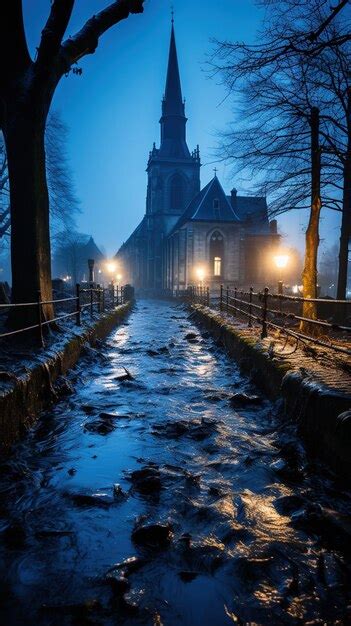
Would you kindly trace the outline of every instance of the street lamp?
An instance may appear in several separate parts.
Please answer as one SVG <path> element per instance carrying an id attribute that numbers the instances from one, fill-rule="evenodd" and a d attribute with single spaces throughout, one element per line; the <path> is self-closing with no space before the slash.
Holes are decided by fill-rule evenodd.
<path id="1" fill-rule="evenodd" d="M 202 267 L 198 267 L 196 270 L 196 275 L 201 285 L 202 288 L 204 280 L 205 279 L 206 273 L 205 269 Z"/>
<path id="2" fill-rule="evenodd" d="M 117 274 L 116 277 L 117 284 L 120 284 L 122 280 L 122 276 L 121 274 Z"/>
<path id="3" fill-rule="evenodd" d="M 286 267 L 288 263 L 290 257 L 286 254 L 279 254 L 274 256 L 274 261 L 276 266 L 279 271 L 278 290 L 278 294 L 281 295 L 283 294 L 283 271 Z"/>
<path id="4" fill-rule="evenodd" d="M 112 261 L 110 261 L 106 263 L 106 269 L 109 274 L 113 274 L 116 270 L 116 263 Z"/>

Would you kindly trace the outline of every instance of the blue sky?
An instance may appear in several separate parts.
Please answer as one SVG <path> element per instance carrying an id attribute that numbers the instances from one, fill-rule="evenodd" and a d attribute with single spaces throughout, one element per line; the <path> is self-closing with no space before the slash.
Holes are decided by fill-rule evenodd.
<path id="1" fill-rule="evenodd" d="M 103 246 L 109 255 L 113 255 L 138 223 L 145 212 L 146 178 L 145 170 L 149 151 L 154 141 L 159 142 L 159 122 L 165 79 L 170 31 L 170 9 L 172 2 L 168 0 L 146 0 L 144 14 L 132 16 L 106 33 L 94 55 L 86 56 L 79 65 L 83 70 L 82 76 L 70 76 L 62 80 L 57 90 L 53 104 L 69 127 L 69 141 L 67 150 L 74 175 L 77 193 L 81 201 L 82 213 L 78 218 L 78 230 L 93 235 L 98 244 Z M 183 91 L 188 119 L 188 143 L 190 150 L 199 142 L 203 165 L 201 179 L 204 186 L 213 175 L 212 152 L 217 140 L 216 132 L 224 128 L 232 118 L 230 100 L 224 99 L 226 93 L 218 80 L 211 78 L 206 70 L 206 59 L 213 49 L 212 38 L 238 40 L 254 42 L 263 16 L 253 0 L 173 0 L 177 43 Z M 50 0 L 24 0 L 26 33 L 33 54 L 40 39 L 40 33 L 50 9 Z M 74 34 L 92 14 L 109 4 L 108 0 L 76 0 L 74 12 L 66 34 Z M 279 219 L 280 227 L 290 245 L 303 246 L 303 228 L 305 217 L 298 211 Z M 327 234 L 329 246 L 338 236 L 337 221 L 327 213 L 322 222 L 322 238 Z M 219 163 L 217 173 L 227 190 L 234 186 L 243 191 L 237 181 L 230 178 L 230 169 Z"/>

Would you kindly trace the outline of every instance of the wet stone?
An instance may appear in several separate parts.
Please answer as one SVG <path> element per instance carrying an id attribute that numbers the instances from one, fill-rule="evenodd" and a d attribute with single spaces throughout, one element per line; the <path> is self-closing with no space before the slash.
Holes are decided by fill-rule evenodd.
<path id="1" fill-rule="evenodd" d="M 255 395 L 251 395 L 244 393 L 236 393 L 230 397 L 230 404 L 234 407 L 244 407 L 252 405 L 257 405 L 261 404 L 263 400 L 260 396 Z"/>
<path id="2" fill-rule="evenodd" d="M 136 489 L 140 494 L 147 495 L 157 493 L 162 489 L 162 485 L 159 470 L 154 467 L 146 467 L 140 470 L 133 471 L 130 476 L 130 479 L 133 484 L 134 489 Z"/>
<path id="3" fill-rule="evenodd" d="M 153 549 L 166 549 L 172 541 L 173 535 L 172 527 L 168 524 L 150 524 L 138 527 L 132 532 L 132 539 L 134 543 L 142 547 Z"/>
<path id="4" fill-rule="evenodd" d="M 66 495 L 76 506 L 81 507 L 87 507 L 94 508 L 92 507 L 103 508 L 108 508 L 114 504 L 114 500 L 110 497 L 105 494 L 82 494 L 68 493 L 64 495 Z"/>

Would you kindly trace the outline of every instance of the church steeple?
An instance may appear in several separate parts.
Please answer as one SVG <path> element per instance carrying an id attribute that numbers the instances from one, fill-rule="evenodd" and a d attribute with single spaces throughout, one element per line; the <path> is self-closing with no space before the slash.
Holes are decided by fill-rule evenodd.
<path id="1" fill-rule="evenodd" d="M 187 119 L 185 115 L 185 107 L 182 95 L 180 76 L 173 19 L 172 18 L 172 25 L 169 51 L 167 75 L 165 93 L 162 105 L 162 116 L 160 121 L 161 127 L 161 137 L 160 156 L 180 158 L 189 158 L 190 154 L 186 142 L 186 125 Z"/>
<path id="2" fill-rule="evenodd" d="M 176 45 L 173 20 L 172 21 L 172 25 L 167 74 L 165 93 L 163 104 L 163 115 L 180 115 L 184 116 L 184 105 L 182 95 L 179 69 Z"/>

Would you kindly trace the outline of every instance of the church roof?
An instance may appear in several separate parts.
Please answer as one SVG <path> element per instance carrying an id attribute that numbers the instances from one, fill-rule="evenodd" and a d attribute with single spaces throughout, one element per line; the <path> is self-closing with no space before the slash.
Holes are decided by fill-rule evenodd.
<path id="1" fill-rule="evenodd" d="M 241 221 L 245 222 L 245 226 L 247 234 L 269 234 L 270 231 L 268 215 L 266 198 L 257 196 L 239 196 L 235 195 L 233 196 L 227 196 L 228 200 L 231 202 L 236 213 Z"/>
<path id="2" fill-rule="evenodd" d="M 98 247 L 95 242 L 92 236 L 91 235 L 87 242 L 84 246 L 82 252 L 82 254 L 87 256 L 87 258 L 93 258 L 97 261 L 104 259 L 104 255 Z"/>
<path id="3" fill-rule="evenodd" d="M 176 230 L 188 221 L 205 222 L 239 222 L 240 219 L 231 205 L 216 175 L 194 198 L 190 203 L 185 211 L 178 221 L 173 230 Z"/>

